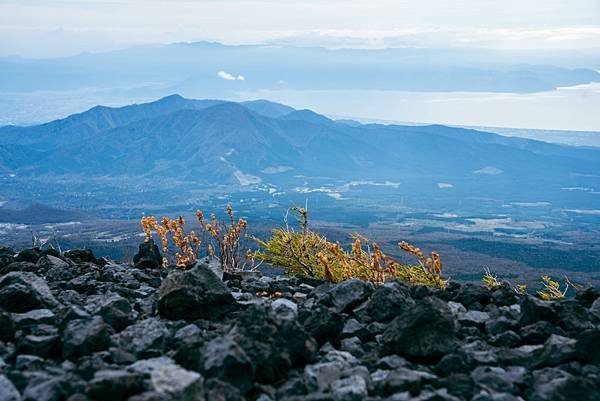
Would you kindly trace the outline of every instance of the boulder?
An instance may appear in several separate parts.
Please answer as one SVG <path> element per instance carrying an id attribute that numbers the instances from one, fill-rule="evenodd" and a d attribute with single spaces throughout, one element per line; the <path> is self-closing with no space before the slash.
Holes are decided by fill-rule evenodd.
<path id="1" fill-rule="evenodd" d="M 555 366 L 562 364 L 574 359 L 576 352 L 576 341 L 577 340 L 553 334 L 545 343 L 537 363 L 535 365 L 536 367 Z"/>
<path id="2" fill-rule="evenodd" d="M 343 312 L 351 310 L 353 307 L 357 306 L 363 302 L 369 297 L 373 290 L 373 286 L 371 284 L 361 280 L 352 279 L 343 281 L 337 284 L 330 289 L 331 301 L 337 312 Z"/>
<path id="3" fill-rule="evenodd" d="M 47 380 L 34 381 L 30 382 L 23 392 L 22 401 L 53 401 L 66 399 L 71 391 L 68 379 L 64 376 L 60 376 L 56 377 L 53 377 Z"/>
<path id="4" fill-rule="evenodd" d="M 0 374 L 0 400 L 5 401 L 21 401 L 21 396 L 19 392 L 12 382 L 3 374 Z"/>
<path id="5" fill-rule="evenodd" d="M 101 265 L 103 262 L 95 257 L 92 250 L 88 249 L 76 249 L 72 250 L 64 252 L 64 257 L 69 259 L 76 263 L 91 263 Z"/>
<path id="6" fill-rule="evenodd" d="M 161 355 L 164 351 L 169 335 L 169 331 L 163 322 L 156 318 L 147 318 L 129 326 L 121 332 L 112 336 L 113 342 L 117 344 L 125 351 L 142 358 L 153 357 Z"/>
<path id="7" fill-rule="evenodd" d="M 389 321 L 413 306 L 414 302 L 410 295 L 410 290 L 405 286 L 397 282 L 393 281 L 379 286 L 373 293 L 367 304 L 366 311 L 366 316 L 373 320 L 378 322 Z"/>
<path id="8" fill-rule="evenodd" d="M 486 305 L 491 301 L 491 295 L 490 291 L 483 286 L 471 283 L 466 283 L 462 284 L 452 301 L 458 302 L 462 304 L 468 309 L 472 309 L 477 310 Z"/>
<path id="9" fill-rule="evenodd" d="M 43 331 L 26 335 L 18 338 L 17 343 L 17 352 L 20 354 L 26 354 L 35 355 L 44 358 L 55 357 L 60 354 L 60 338 L 56 331 L 57 330 L 48 330 L 44 327 Z"/>
<path id="10" fill-rule="evenodd" d="M 367 381 L 360 375 L 351 375 L 349 377 L 337 380 L 331 384 L 331 388 L 332 396 L 335 401 L 362 401 L 367 397 L 368 393 Z"/>
<path id="11" fill-rule="evenodd" d="M 45 281 L 33 273 L 29 272 L 10 272 L 0 278 L 0 306 L 8 311 L 21 313 L 30 311 L 34 309 L 53 308 L 59 305 L 50 291 Z"/>
<path id="12" fill-rule="evenodd" d="M 196 372 L 187 370 L 178 365 L 171 359 L 167 357 L 160 357 L 144 360 L 140 360 L 134 363 L 126 369 L 130 372 L 140 373 L 150 381 L 150 392 L 161 399 L 177 401 L 204 401 L 204 381 L 202 376 Z"/>
<path id="13" fill-rule="evenodd" d="M 87 389 L 87 394 L 91 399 L 99 401 L 123 401 L 132 395 L 140 393 L 145 390 L 144 379 L 144 375 L 136 372 L 131 372 L 123 370 L 102 370 L 95 373 L 93 378 L 89 383 Z"/>
<path id="14" fill-rule="evenodd" d="M 134 256 L 133 261 L 136 268 L 141 269 L 156 269 L 162 267 L 162 256 L 158 247 L 153 240 L 141 243 L 139 246 L 138 253 Z"/>
<path id="15" fill-rule="evenodd" d="M 570 401 L 574 400 L 581 401 L 600 401 L 600 389 L 597 384 L 582 377 L 578 377 L 559 369 L 553 368 L 548 368 L 533 372 L 533 385 L 526 399 L 529 401 Z"/>
<path id="16" fill-rule="evenodd" d="M 239 315 L 236 328 L 231 333 L 238 345 L 243 349 L 254 365 L 256 380 L 266 383 L 276 382 L 284 379 L 291 368 L 303 366 L 314 359 L 317 348 L 316 342 L 296 320 L 283 320 L 278 318 L 270 308 L 261 306 L 251 306 Z"/>
<path id="17" fill-rule="evenodd" d="M 89 319 L 83 319 L 73 320 L 68 323 L 63 334 L 63 349 L 62 354 L 65 359 L 71 359 L 96 352 L 106 350 L 109 348 L 111 341 L 110 337 L 113 331 L 111 327 L 100 317 L 97 316 Z"/>
<path id="18" fill-rule="evenodd" d="M 91 312 L 93 314 L 100 316 L 117 332 L 122 330 L 130 324 L 132 320 L 132 307 L 129 301 L 123 297 L 117 294 L 109 292 L 101 296 L 94 297 L 90 297 L 88 304 L 88 308 Z"/>
<path id="19" fill-rule="evenodd" d="M 10 313 L 0 310 L 0 341 L 9 341 L 13 339 L 15 332 L 15 328 Z"/>
<path id="20" fill-rule="evenodd" d="M 378 395 L 387 396 L 403 392 L 408 392 L 414 395 L 418 395 L 424 386 L 433 384 L 437 379 L 436 375 L 423 371 L 402 367 L 392 370 L 381 370 L 375 371 L 372 375 L 372 380 Z"/>
<path id="21" fill-rule="evenodd" d="M 394 353 L 417 358 L 440 358 L 454 349 L 457 344 L 455 323 L 451 312 L 446 303 L 436 298 L 429 298 L 420 301 L 413 307 L 392 320 L 383 334 L 381 341 L 384 353 L 390 354 Z"/>
<path id="22" fill-rule="evenodd" d="M 322 344 L 328 341 L 339 342 L 339 336 L 344 324 L 343 317 L 338 313 L 330 309 L 323 305 L 317 305 L 310 308 L 302 308 L 299 310 L 298 319 L 303 327 L 310 335 L 316 339 L 319 344 Z"/>
<path id="23" fill-rule="evenodd" d="M 39 258 L 39 249 L 31 248 L 27 249 L 25 249 L 19 252 L 15 257 L 15 261 L 20 262 L 27 262 L 35 264 Z"/>
<path id="24" fill-rule="evenodd" d="M 226 335 L 228 336 L 215 338 L 206 344 L 203 350 L 202 356 L 203 362 L 202 369 L 206 376 L 210 378 L 216 378 L 223 381 L 231 383 L 241 391 L 246 392 L 252 385 L 253 381 L 254 367 L 250 360 L 244 351 L 235 341 L 231 335 Z"/>
<path id="25" fill-rule="evenodd" d="M 230 291 L 220 279 L 205 265 L 198 264 L 189 270 L 177 270 L 170 273 L 163 281 L 159 289 L 158 300 L 158 311 L 162 317 L 173 320 L 186 320 L 191 321 L 199 319 L 218 319 L 236 309 L 237 305 Z"/>
<path id="26" fill-rule="evenodd" d="M 48 309 L 36 309 L 28 312 L 22 313 L 13 313 L 11 316 L 12 321 L 17 329 L 22 329 L 31 326 L 42 324 L 54 324 L 56 317 L 52 311 Z"/>
<path id="27" fill-rule="evenodd" d="M 520 325 L 527 325 L 535 323 L 539 321 L 545 321 L 553 323 L 556 321 L 556 315 L 552 306 L 552 302 L 539 299 L 533 296 L 524 296 L 520 304 L 521 308 L 521 312 Z"/>
<path id="28" fill-rule="evenodd" d="M 579 359 L 584 362 L 600 365 L 600 328 L 596 328 L 583 331 L 577 335 L 576 352 Z"/>

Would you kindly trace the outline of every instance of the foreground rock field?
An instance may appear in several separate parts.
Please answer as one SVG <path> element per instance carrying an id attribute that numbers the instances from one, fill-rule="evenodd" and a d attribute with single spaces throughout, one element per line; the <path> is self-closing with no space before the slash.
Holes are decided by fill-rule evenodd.
<path id="1" fill-rule="evenodd" d="M 137 267 L 112 263 L 83 250 L 66 252 L 26 250 L 19 253 L 0 247 L 0 401 L 87 401 L 248 400 L 271 401 L 281 400 L 500 401 L 600 401 L 600 294 L 592 288 L 580 290 L 574 298 L 558 301 L 543 301 L 531 296 L 520 296 L 507 286 L 492 292 L 473 284 L 452 283 L 443 291 L 391 281 L 377 288 L 356 279 L 332 285 L 301 277 L 263 277 L 253 274 L 219 276 L 213 264 L 200 263 L 188 271 L 168 271 L 158 267 L 148 249 L 136 258 Z"/>

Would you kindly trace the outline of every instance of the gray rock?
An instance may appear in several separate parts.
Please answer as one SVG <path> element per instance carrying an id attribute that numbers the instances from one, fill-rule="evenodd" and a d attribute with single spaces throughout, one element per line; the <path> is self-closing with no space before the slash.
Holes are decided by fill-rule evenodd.
<path id="1" fill-rule="evenodd" d="M 37 260 L 36 266 L 43 271 L 47 271 L 53 268 L 60 269 L 69 269 L 69 264 L 63 260 L 55 256 L 49 255 L 44 255 Z"/>
<path id="2" fill-rule="evenodd" d="M 25 370 L 29 371 L 40 370 L 44 367 L 44 359 L 34 355 L 30 355 L 24 354 L 22 355 L 17 355 L 15 363 L 15 367 L 19 370 Z"/>
<path id="3" fill-rule="evenodd" d="M 552 334 L 545 343 L 539 356 L 538 362 L 534 365 L 535 367 L 556 366 L 567 362 L 573 359 L 576 354 L 576 340 L 569 338 Z"/>
<path id="4" fill-rule="evenodd" d="M 12 382 L 4 375 L 0 373 L 0 400 L 5 401 L 21 401 L 21 396 L 19 392 Z"/>
<path id="5" fill-rule="evenodd" d="M 371 284 L 361 280 L 351 279 L 339 283 L 332 287 L 330 291 L 331 297 L 331 301 L 337 312 L 347 311 L 357 306 L 366 300 L 373 291 L 373 287 Z"/>
<path id="6" fill-rule="evenodd" d="M 353 337 L 349 338 L 346 338 L 341 341 L 341 345 L 340 350 L 348 352 L 355 356 L 360 357 L 364 354 L 364 350 L 362 345 L 362 341 L 357 337 Z"/>
<path id="7" fill-rule="evenodd" d="M 70 386 L 66 377 L 61 376 L 38 382 L 33 380 L 25 389 L 23 393 L 22 401 L 55 401 L 65 399 L 70 392 Z"/>
<path id="8" fill-rule="evenodd" d="M 484 327 L 486 323 L 490 318 L 490 315 L 486 312 L 476 311 L 470 310 L 464 313 L 460 313 L 458 316 L 458 320 L 461 325 L 465 326 L 480 327 Z"/>
<path id="9" fill-rule="evenodd" d="M 382 346 L 385 353 L 394 353 L 416 357 L 433 358 L 440 357 L 452 351 L 457 344 L 455 323 L 451 312 L 446 303 L 435 298 L 430 298 L 418 302 L 414 307 L 398 316 L 389 324 L 382 337 Z"/>
<path id="10" fill-rule="evenodd" d="M 164 356 L 159 357 L 139 360 L 131 364 L 126 370 L 139 373 L 146 375 L 150 375 L 153 371 L 162 366 L 169 365 L 175 365 L 175 361 L 171 358 Z"/>
<path id="11" fill-rule="evenodd" d="M 30 334 L 19 338 L 17 342 L 17 352 L 21 354 L 26 354 L 35 355 L 43 358 L 54 357 L 60 354 L 60 338 L 58 334 L 55 334 L 57 330 L 50 330 L 46 333 L 40 332 L 40 334 Z"/>
<path id="12" fill-rule="evenodd" d="M 271 306 L 275 313 L 280 319 L 287 320 L 294 320 L 297 316 L 298 312 L 298 308 L 296 303 L 284 298 L 280 298 L 272 302 Z"/>
<path id="13" fill-rule="evenodd" d="M 52 308 L 58 306 L 58 303 L 50 291 L 45 281 L 33 273 L 29 272 L 10 272 L 0 278 L 0 306 L 8 311 L 21 313 L 30 311 L 35 309 Z"/>
<path id="14" fill-rule="evenodd" d="M 136 268 L 144 270 L 145 269 L 159 269 L 162 265 L 162 256 L 158 247 L 152 240 L 151 241 L 145 242 L 139 245 L 138 253 L 134 257 L 133 261 Z"/>
<path id="15" fill-rule="evenodd" d="M 368 318 L 378 322 L 388 321 L 409 309 L 414 305 L 414 301 L 410 296 L 410 289 L 402 284 L 394 281 L 379 286 L 373 293 L 366 306 L 365 311 Z"/>
<path id="16" fill-rule="evenodd" d="M 448 391 L 445 387 L 434 391 L 426 391 L 421 394 L 416 398 L 414 398 L 410 401 L 461 401 L 460 398 L 448 393 Z"/>
<path id="17" fill-rule="evenodd" d="M 514 368 L 508 372 L 504 369 L 500 367 L 486 366 L 480 366 L 471 371 L 471 376 L 474 382 L 481 388 L 490 392 L 506 392 L 516 394 L 518 390 L 517 385 L 523 383 L 525 372 L 526 372 L 524 368 Z"/>
<path id="18" fill-rule="evenodd" d="M 311 391 L 329 391 L 334 382 L 342 378 L 345 373 L 358 365 L 358 360 L 349 353 L 341 351 L 329 351 L 319 363 L 307 365 L 304 370 L 304 376 L 307 388 Z"/>
<path id="19" fill-rule="evenodd" d="M 94 377 L 89 383 L 87 389 L 87 395 L 94 400 L 103 401 L 118 401 L 125 400 L 132 395 L 140 393 L 145 390 L 144 380 L 144 376 L 139 373 L 122 370 L 102 370 L 95 373 Z"/>
<path id="20" fill-rule="evenodd" d="M 368 395 L 367 382 L 361 375 L 353 375 L 346 378 L 340 379 L 332 383 L 331 390 L 334 400 L 339 401 L 361 401 Z"/>
<path id="21" fill-rule="evenodd" d="M 186 370 L 174 364 L 164 364 L 151 371 L 150 379 L 152 388 L 156 393 L 166 396 L 169 399 L 175 401 L 204 401 L 204 395 L 203 377 L 198 373 Z"/>
<path id="22" fill-rule="evenodd" d="M 493 392 L 491 393 L 487 391 L 483 390 L 477 394 L 473 397 L 471 401 L 525 401 L 520 397 L 509 393 L 501 392 Z"/>
<path id="23" fill-rule="evenodd" d="M 530 393 L 527 398 L 528 401 L 600 401 L 600 389 L 597 384 L 582 377 L 577 377 L 560 369 L 552 368 L 548 368 L 533 372 L 533 385 Z"/>
<path id="24" fill-rule="evenodd" d="M 16 328 L 22 329 L 28 326 L 36 325 L 41 324 L 54 324 L 56 316 L 53 312 L 48 309 L 37 309 L 22 313 L 14 313 L 10 316 Z"/>
<path id="25" fill-rule="evenodd" d="M 229 336 L 217 337 L 206 344 L 203 351 L 203 367 L 206 377 L 214 378 L 231 383 L 243 392 L 249 389 L 252 384 L 254 367 L 250 360 L 242 348 Z"/>
<path id="26" fill-rule="evenodd" d="M 600 320 L 600 298 L 599 298 L 594 301 L 589 309 L 589 311 L 592 315 L 596 317 L 596 319 Z"/>
<path id="27" fill-rule="evenodd" d="M 155 318 L 149 318 L 140 321 L 128 327 L 121 332 L 112 336 L 112 340 L 124 350 L 142 358 L 147 357 L 154 357 L 160 355 L 164 351 L 169 334 L 169 332 L 164 323 Z"/>
<path id="28" fill-rule="evenodd" d="M 521 314 L 520 325 L 527 325 L 535 323 L 541 320 L 551 322 L 556 322 L 556 314 L 552 307 L 552 302 L 542 300 L 532 296 L 524 296 L 521 302 Z"/>
<path id="29" fill-rule="evenodd" d="M 424 386 L 433 383 L 437 380 L 437 376 L 427 372 L 402 367 L 392 370 L 379 370 L 373 373 L 372 378 L 377 394 L 384 396 L 388 396 L 397 393 L 408 392 L 414 395 L 418 395 Z"/>
<path id="30" fill-rule="evenodd" d="M 162 317 L 173 320 L 179 320 L 216 319 L 236 309 L 236 303 L 230 291 L 220 279 L 205 265 L 197 264 L 194 268 L 187 270 L 179 270 L 171 272 L 163 282 L 159 290 L 158 301 L 158 311 Z"/>
<path id="31" fill-rule="evenodd" d="M 113 293 L 107 293 L 103 295 L 95 297 L 90 297 L 88 303 L 88 308 L 92 314 L 98 315 L 102 317 L 104 321 L 114 328 L 117 332 L 122 330 L 130 324 L 132 320 L 132 307 L 128 300 L 117 294 Z"/>
<path id="32" fill-rule="evenodd" d="M 82 319 L 70 321 L 65 328 L 63 335 L 63 348 L 62 352 L 65 359 L 73 359 L 84 355 L 88 355 L 94 352 L 106 350 L 109 348 L 111 341 L 112 328 L 103 321 L 102 317 L 96 316 L 90 319 Z"/>

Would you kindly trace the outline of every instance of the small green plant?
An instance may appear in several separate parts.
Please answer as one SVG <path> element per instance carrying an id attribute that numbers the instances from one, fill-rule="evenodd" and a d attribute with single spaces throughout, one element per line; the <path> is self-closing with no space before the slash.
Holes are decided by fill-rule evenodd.
<path id="1" fill-rule="evenodd" d="M 334 282 L 355 278 L 371 282 L 378 286 L 388 278 L 394 277 L 412 284 L 419 284 L 444 288 L 448 282 L 442 277 L 442 262 L 440 256 L 435 252 L 427 259 L 420 249 L 403 242 L 399 244 L 400 248 L 418 257 L 418 264 L 406 266 L 385 255 L 377 244 L 357 234 L 353 235 L 354 242 L 350 249 L 345 249 L 338 243 L 329 242 L 324 236 L 308 228 L 308 213 L 306 208 L 294 207 L 289 210 L 297 214 L 301 230 L 290 228 L 285 218 L 286 227 L 273 230 L 270 238 L 266 240 L 255 239 L 262 249 L 254 254 L 255 258 L 284 268 L 287 274 L 308 276 Z"/>

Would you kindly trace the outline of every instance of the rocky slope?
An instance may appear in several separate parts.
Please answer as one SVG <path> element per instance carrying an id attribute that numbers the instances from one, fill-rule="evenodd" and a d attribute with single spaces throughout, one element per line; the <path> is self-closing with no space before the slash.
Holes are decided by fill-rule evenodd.
<path id="1" fill-rule="evenodd" d="M 158 268 L 154 249 L 144 246 L 133 267 L 95 258 L 90 251 L 49 251 L 0 249 L 0 401 L 51 401 L 268 400 L 416 400 L 423 401 L 600 400 L 600 299 L 596 289 L 580 290 L 575 298 L 554 303 L 530 297 L 520 297 L 504 286 L 492 293 L 477 285 L 453 283 L 444 292 L 392 282 L 377 288 L 355 279 L 334 286 L 302 278 L 226 275 L 222 281 L 211 264 L 200 264 L 188 271 L 167 272 Z"/>

